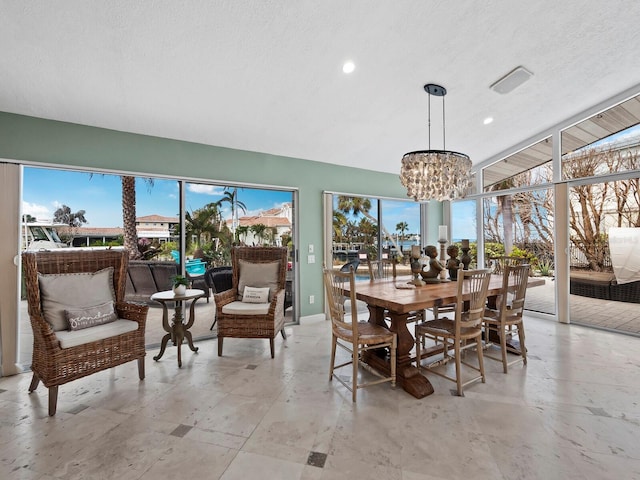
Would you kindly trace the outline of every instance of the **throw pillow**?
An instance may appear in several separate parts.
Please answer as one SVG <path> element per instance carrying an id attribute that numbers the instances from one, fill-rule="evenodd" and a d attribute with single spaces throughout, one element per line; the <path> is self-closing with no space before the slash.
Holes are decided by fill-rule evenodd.
<path id="1" fill-rule="evenodd" d="M 112 322 L 118 319 L 114 307 L 114 301 L 109 301 L 96 306 L 74 309 L 66 309 L 65 314 L 66 318 L 69 323 L 69 328 L 73 331 L 87 328 Z"/>
<path id="2" fill-rule="evenodd" d="M 38 274 L 42 308 L 45 319 L 52 327 L 54 331 L 68 330 L 69 326 L 64 310 L 71 309 L 93 307 L 107 302 L 116 300 L 113 282 L 113 267 L 109 267 L 94 273 L 44 274 Z"/>
<path id="3" fill-rule="evenodd" d="M 260 287 L 270 287 L 268 302 L 270 302 L 275 294 L 278 290 L 278 277 L 280 262 L 276 261 L 275 262 L 257 263 L 250 262 L 243 260 L 239 260 L 238 300 L 242 300 L 245 286 Z"/>
<path id="4" fill-rule="evenodd" d="M 247 286 L 245 286 L 242 299 L 242 302 L 247 303 L 268 303 L 269 293 L 269 287 L 258 288 Z"/>

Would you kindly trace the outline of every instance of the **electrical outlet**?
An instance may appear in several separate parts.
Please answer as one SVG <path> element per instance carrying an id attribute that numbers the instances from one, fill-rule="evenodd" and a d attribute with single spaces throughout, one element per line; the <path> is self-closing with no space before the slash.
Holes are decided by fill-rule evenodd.
<path id="1" fill-rule="evenodd" d="M 315 255 L 308 255 L 308 264 L 314 264 L 315 262 Z"/>
<path id="2" fill-rule="evenodd" d="M 314 295 L 310 295 L 309 298 L 309 302 L 310 304 L 314 304 L 315 302 L 315 297 Z"/>

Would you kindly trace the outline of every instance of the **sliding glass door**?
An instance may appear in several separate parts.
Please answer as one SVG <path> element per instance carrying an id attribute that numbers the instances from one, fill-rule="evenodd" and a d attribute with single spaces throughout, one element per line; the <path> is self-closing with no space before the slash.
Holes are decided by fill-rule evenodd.
<path id="1" fill-rule="evenodd" d="M 165 333 L 162 327 L 162 307 L 149 299 L 154 290 L 170 289 L 172 275 L 183 273 L 190 278 L 193 287 L 210 292 L 204 274 L 210 268 L 230 265 L 230 252 L 233 245 L 268 245 L 285 246 L 290 251 L 287 278 L 287 322 L 297 322 L 295 243 L 295 192 L 183 181 L 178 179 L 132 177 L 96 172 L 91 173 L 57 169 L 23 167 L 20 246 L 15 251 L 61 248 L 99 249 L 104 248 L 124 248 L 127 226 L 122 212 L 135 210 L 132 227 L 136 238 L 133 244 L 138 259 L 131 260 L 126 293 L 128 300 L 145 303 L 150 306 L 145 335 L 148 349 L 156 348 Z M 195 341 L 215 337 L 215 304 L 210 293 L 196 303 L 196 321 L 191 329 Z M 30 366 L 33 339 L 26 307 L 25 292 L 21 292 L 17 329 L 19 340 L 19 364 Z"/>

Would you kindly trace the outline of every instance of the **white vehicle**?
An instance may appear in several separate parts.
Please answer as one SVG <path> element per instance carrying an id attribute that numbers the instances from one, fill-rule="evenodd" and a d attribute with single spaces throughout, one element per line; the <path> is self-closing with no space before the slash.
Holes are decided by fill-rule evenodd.
<path id="1" fill-rule="evenodd" d="M 51 250 L 61 248 L 68 248 L 68 245 L 61 241 L 55 228 L 67 226 L 63 224 L 56 224 L 49 222 L 27 222 L 23 224 L 22 241 L 23 249 L 28 251 L 47 250 Z"/>

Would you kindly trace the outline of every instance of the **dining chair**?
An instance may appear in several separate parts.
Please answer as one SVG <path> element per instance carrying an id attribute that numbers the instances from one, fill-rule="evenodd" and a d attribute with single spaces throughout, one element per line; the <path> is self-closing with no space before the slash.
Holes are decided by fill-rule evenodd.
<path id="1" fill-rule="evenodd" d="M 353 308 L 348 316 L 343 305 L 345 296 L 355 305 L 356 291 L 355 273 L 352 268 L 348 273 L 324 268 L 323 273 L 324 282 L 329 308 L 329 314 L 332 324 L 332 341 L 329 380 L 335 378 L 348 389 L 352 392 L 352 401 L 356 403 L 356 395 L 358 389 L 367 387 L 389 381 L 395 388 L 396 378 L 396 360 L 397 336 L 386 328 L 372 323 L 358 321 L 358 310 Z M 389 348 L 391 369 L 390 376 L 386 377 L 361 362 L 361 354 L 367 350 Z M 358 368 L 361 365 L 379 378 L 371 381 L 358 381 Z M 335 371 L 339 369 L 352 364 L 352 376 L 350 384 L 343 380 Z M 336 351 L 338 346 L 350 353 L 350 360 L 335 365 Z M 349 287 L 349 294 L 344 288 L 347 283 Z"/>
<path id="2" fill-rule="evenodd" d="M 520 265 L 505 265 L 503 273 L 503 283 L 500 294 L 496 303 L 496 309 L 485 308 L 484 321 L 485 351 L 489 350 L 491 346 L 497 345 L 494 340 L 499 338 L 499 345 L 501 352 L 501 358 L 485 353 L 485 357 L 502 362 L 504 374 L 508 373 L 508 366 L 522 361 L 525 366 L 527 362 L 527 355 L 525 343 L 525 333 L 523 321 L 523 315 L 530 265 L 525 263 Z M 519 349 L 508 343 L 508 338 L 517 333 L 519 341 Z M 507 351 L 520 356 L 510 361 L 507 360 Z"/>
<path id="3" fill-rule="evenodd" d="M 461 268 L 458 274 L 456 304 L 453 320 L 445 317 L 416 324 L 415 329 L 416 361 L 418 369 L 427 368 L 433 373 L 457 384 L 457 394 L 463 397 L 463 387 L 478 380 L 485 382 L 482 341 L 482 326 L 489 283 L 491 275 L 489 269 L 477 270 L 465 270 Z M 443 359 L 436 361 L 424 366 L 421 363 L 422 347 L 424 338 L 443 344 Z M 449 353 L 450 349 L 454 351 L 453 358 L 455 362 L 455 378 L 434 368 L 446 363 L 452 358 Z M 475 345 L 477 352 L 478 367 L 462 360 L 461 354 Z M 463 365 L 479 374 L 463 380 L 461 371 Z M 468 309 L 464 308 L 468 301 Z"/>
<path id="4" fill-rule="evenodd" d="M 397 274 L 396 265 L 395 263 L 389 260 L 367 260 L 370 281 L 383 278 L 396 278 Z"/>
<path id="5" fill-rule="evenodd" d="M 526 258 L 522 257 L 508 256 L 493 256 L 489 258 L 489 267 L 494 274 L 502 274 L 506 266 L 512 265 L 518 265 L 526 263 Z"/>

